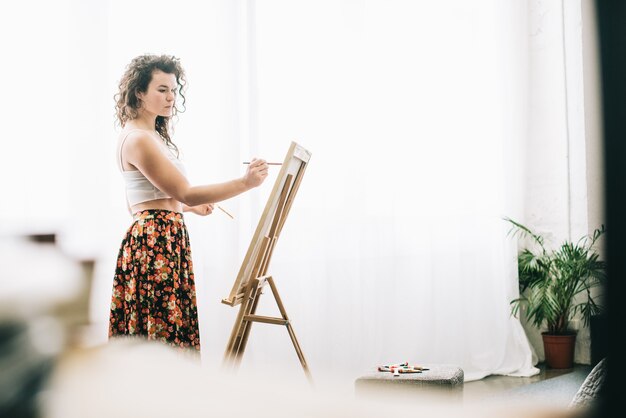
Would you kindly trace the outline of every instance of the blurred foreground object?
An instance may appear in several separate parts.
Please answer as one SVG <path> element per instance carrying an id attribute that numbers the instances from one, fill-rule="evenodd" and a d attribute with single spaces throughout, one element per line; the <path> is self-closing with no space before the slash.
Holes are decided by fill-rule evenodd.
<path id="1" fill-rule="evenodd" d="M 47 383 L 58 356 L 71 346 L 79 344 L 81 327 L 88 323 L 88 304 L 93 262 L 73 260 L 61 252 L 57 246 L 54 234 L 45 233 L 21 237 L 0 237 L 0 251 L 3 269 L 0 286 L 0 416 L 15 418 L 38 417 L 43 416 L 41 403 L 47 388 Z"/>
<path id="2" fill-rule="evenodd" d="M 46 382 L 53 365 L 53 354 L 50 346 L 46 346 L 47 340 L 57 338 L 55 327 L 49 321 L 43 320 L 33 324 L 23 321 L 3 321 L 0 326 L 0 416 L 16 418 L 40 417 L 39 395 Z M 49 329 L 45 328 L 52 325 Z"/>

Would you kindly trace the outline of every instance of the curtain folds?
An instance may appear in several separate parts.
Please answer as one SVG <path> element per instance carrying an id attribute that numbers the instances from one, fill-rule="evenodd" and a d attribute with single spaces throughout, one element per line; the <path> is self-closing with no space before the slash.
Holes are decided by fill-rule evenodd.
<path id="1" fill-rule="evenodd" d="M 249 92 L 255 96 L 258 148 L 265 158 L 281 158 L 290 140 L 296 140 L 313 153 L 305 178 L 275 253 L 271 269 L 281 287 L 312 367 L 354 374 L 376 365 L 407 361 L 418 363 L 452 363 L 462 365 L 467 381 L 491 374 L 530 375 L 536 373 L 532 351 L 519 321 L 510 317 L 509 301 L 516 296 L 516 250 L 502 218 L 519 212 L 520 141 L 524 140 L 525 95 L 524 50 L 524 21 L 514 9 L 494 2 L 324 1 L 320 2 L 266 1 L 254 4 L 256 90 Z M 275 347 L 251 346 L 259 358 L 270 359 Z"/>

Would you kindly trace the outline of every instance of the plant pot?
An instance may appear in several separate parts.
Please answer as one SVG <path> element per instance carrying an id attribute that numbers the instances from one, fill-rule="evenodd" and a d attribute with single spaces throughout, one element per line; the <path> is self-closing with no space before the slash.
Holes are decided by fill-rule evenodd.
<path id="1" fill-rule="evenodd" d="M 546 333 L 542 333 L 546 363 L 549 368 L 558 369 L 567 369 L 573 367 L 574 353 L 576 337 L 576 333 L 561 335 L 554 335 Z"/>

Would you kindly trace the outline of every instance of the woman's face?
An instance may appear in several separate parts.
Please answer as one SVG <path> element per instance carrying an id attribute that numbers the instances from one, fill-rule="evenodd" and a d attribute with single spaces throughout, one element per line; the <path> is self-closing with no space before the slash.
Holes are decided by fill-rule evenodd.
<path id="1" fill-rule="evenodd" d="M 155 69 L 152 74 L 152 78 L 147 88 L 146 92 L 138 92 L 137 97 L 142 101 L 141 109 L 157 116 L 169 117 L 173 115 L 177 89 L 178 87 L 175 74 L 169 74 Z"/>

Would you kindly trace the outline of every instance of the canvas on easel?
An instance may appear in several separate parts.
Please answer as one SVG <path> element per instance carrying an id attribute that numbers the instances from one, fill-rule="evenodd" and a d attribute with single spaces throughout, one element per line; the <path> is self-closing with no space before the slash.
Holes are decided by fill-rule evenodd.
<path id="1" fill-rule="evenodd" d="M 307 364 L 279 294 L 273 277 L 268 274 L 271 257 L 279 236 L 292 205 L 312 153 L 293 141 L 289 148 L 245 256 L 229 296 L 221 302 L 231 306 L 240 305 L 240 309 L 231 333 L 224 357 L 225 364 L 238 365 L 245 350 L 252 323 L 256 322 L 286 326 L 287 330 L 306 375 L 311 379 Z M 280 312 L 281 317 L 272 317 L 256 315 L 256 309 L 265 284 L 269 284 Z"/>

